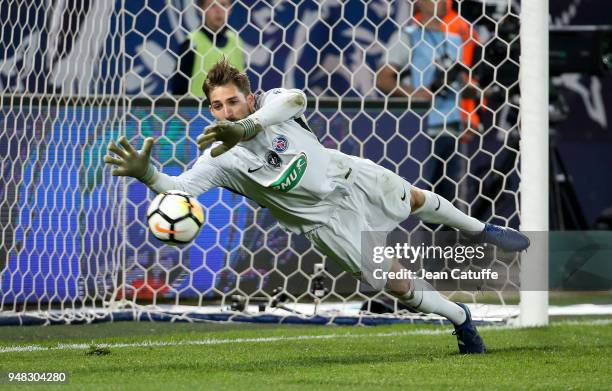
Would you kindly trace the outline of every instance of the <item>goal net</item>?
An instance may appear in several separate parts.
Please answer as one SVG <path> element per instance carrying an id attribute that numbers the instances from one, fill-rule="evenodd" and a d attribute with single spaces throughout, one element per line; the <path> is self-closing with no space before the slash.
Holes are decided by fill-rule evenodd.
<path id="1" fill-rule="evenodd" d="M 239 1 L 145 0 L 135 1 L 46 0 L 35 2 L 2 1 L 0 84 L 2 114 L 0 120 L 0 323 L 92 322 L 102 320 L 135 319 L 339 323 L 349 324 L 423 320 L 422 316 L 398 305 L 391 296 L 371 289 L 328 260 L 302 236 L 286 233 L 266 209 L 226 189 L 215 189 L 198 198 L 205 208 L 206 222 L 198 238 L 186 247 L 172 247 L 159 242 L 147 230 L 146 209 L 154 194 L 136 180 L 112 178 L 102 160 L 109 142 L 124 135 L 138 148 L 145 137 L 155 137 L 154 162 L 164 172 L 175 176 L 191 166 L 199 154 L 195 139 L 213 119 L 194 87 L 198 64 L 221 54 L 215 44 L 227 48 L 230 60 L 241 62 L 257 92 L 277 87 L 304 89 L 309 98 L 306 116 L 312 130 L 326 147 L 369 159 L 401 175 L 416 186 L 437 191 L 464 211 L 481 220 L 518 228 L 521 221 L 519 205 L 519 4 L 515 1 L 441 1 L 430 19 L 427 1 Z M 503 321 L 518 315 L 520 259 L 515 255 L 503 260 L 495 253 L 486 265 L 463 265 L 477 269 L 496 268 L 501 278 L 469 285 L 458 281 L 434 282 L 434 286 L 454 299 L 474 304 L 476 318 Z M 409 218 L 398 230 L 407 232 L 440 230 Z M 227 23 L 212 35 L 213 12 L 227 15 Z M 445 259 L 436 271 L 450 270 L 452 261 Z M 392 70 L 393 79 L 385 79 L 382 70 Z M 211 40 L 206 53 L 197 53 Z"/>

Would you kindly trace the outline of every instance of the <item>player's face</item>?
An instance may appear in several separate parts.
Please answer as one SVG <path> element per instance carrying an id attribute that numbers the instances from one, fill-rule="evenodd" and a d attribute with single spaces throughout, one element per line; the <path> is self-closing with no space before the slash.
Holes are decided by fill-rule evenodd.
<path id="1" fill-rule="evenodd" d="M 226 85 L 215 87 L 210 93 L 210 97 L 211 103 L 209 107 L 210 111 L 217 121 L 237 121 L 245 118 L 254 112 L 255 104 L 255 96 L 251 93 L 246 95 L 237 88 L 232 82 Z"/>
<path id="2" fill-rule="evenodd" d="M 231 4 L 230 0 L 203 0 L 201 4 L 202 9 L 204 13 L 204 20 L 206 27 L 215 32 L 219 31 L 226 23 L 227 18 L 228 18 L 231 11 Z"/>

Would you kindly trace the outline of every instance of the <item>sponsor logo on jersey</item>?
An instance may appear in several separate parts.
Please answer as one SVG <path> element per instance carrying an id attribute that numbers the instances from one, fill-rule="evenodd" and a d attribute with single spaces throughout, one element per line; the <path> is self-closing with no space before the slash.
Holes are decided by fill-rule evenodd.
<path id="1" fill-rule="evenodd" d="M 281 135 L 279 135 L 274 138 L 272 142 L 272 147 L 277 153 L 281 153 L 285 152 L 288 148 L 288 140 L 285 136 Z"/>
<path id="2" fill-rule="evenodd" d="M 282 163 L 282 159 L 280 157 L 276 152 L 272 151 L 268 151 L 265 157 L 268 164 L 275 168 L 277 168 L 281 167 Z"/>
<path id="3" fill-rule="evenodd" d="M 307 156 L 304 152 L 302 152 L 294 157 L 282 174 L 268 186 L 273 189 L 282 192 L 287 192 L 296 187 L 302 178 L 307 168 L 308 161 Z"/>

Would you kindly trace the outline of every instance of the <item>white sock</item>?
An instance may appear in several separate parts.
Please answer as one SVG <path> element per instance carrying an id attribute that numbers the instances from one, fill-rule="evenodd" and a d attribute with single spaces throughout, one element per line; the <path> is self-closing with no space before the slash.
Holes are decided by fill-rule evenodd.
<path id="1" fill-rule="evenodd" d="M 485 227 L 484 223 L 474 218 L 467 215 L 459 210 L 450 202 L 444 198 L 432 192 L 425 190 L 421 190 L 425 196 L 425 201 L 421 207 L 411 213 L 426 223 L 441 224 L 464 231 L 476 233 L 481 232 Z"/>
<path id="2" fill-rule="evenodd" d="M 465 322 L 467 316 L 464 310 L 459 306 L 438 293 L 428 282 L 422 279 L 410 279 L 411 288 L 410 292 L 398 297 L 401 302 L 423 313 L 432 313 L 440 315 L 446 318 L 456 325 L 460 325 Z"/>

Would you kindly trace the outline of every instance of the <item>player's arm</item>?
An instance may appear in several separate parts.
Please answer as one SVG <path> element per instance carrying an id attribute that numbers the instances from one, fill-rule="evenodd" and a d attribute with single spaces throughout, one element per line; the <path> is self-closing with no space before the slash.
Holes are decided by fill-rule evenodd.
<path id="1" fill-rule="evenodd" d="M 154 142 L 153 138 L 145 139 L 142 150 L 136 151 L 123 135 L 117 143 L 111 141 L 108 146 L 109 155 L 104 157 L 104 162 L 115 167 L 111 171 L 112 176 L 128 176 L 137 179 L 158 193 L 170 190 L 180 190 L 196 196 L 201 194 L 214 187 L 219 186 L 219 170 L 215 164 L 211 162 L 211 158 L 208 151 L 201 156 L 192 168 L 177 176 L 170 176 L 157 170 L 150 160 L 151 152 Z"/>
<path id="2" fill-rule="evenodd" d="M 397 97 L 412 97 L 418 99 L 431 100 L 431 93 L 422 88 L 416 89 L 412 86 L 408 84 L 400 82 L 400 72 L 397 66 L 393 65 L 385 65 L 380 68 L 377 74 L 376 83 L 377 87 L 384 93 L 390 96 Z"/>
<path id="3" fill-rule="evenodd" d="M 260 108 L 246 118 L 237 122 L 246 124 L 247 128 L 249 124 L 259 125 L 261 130 L 274 125 L 300 117 L 306 109 L 307 101 L 306 96 L 303 91 L 296 89 L 275 89 L 267 92 L 261 100 Z"/>
<path id="4" fill-rule="evenodd" d="M 377 74 L 376 83 L 377 86 L 384 94 L 397 97 L 406 97 L 410 95 L 414 92 L 414 88 L 407 84 L 402 84 L 400 81 L 400 73 L 396 66 L 388 64 L 390 65 L 383 65 L 379 70 Z"/>
<path id="5" fill-rule="evenodd" d="M 215 157 L 225 152 L 242 140 L 248 140 L 252 138 L 267 127 L 281 123 L 298 117 L 302 115 L 306 109 L 307 100 L 305 95 L 302 91 L 295 89 L 287 90 L 281 89 L 277 89 L 267 93 L 265 98 L 263 98 L 260 108 L 246 118 L 235 122 L 225 121 L 221 121 L 206 128 L 204 134 L 200 135 L 197 140 L 199 146 L 202 150 L 209 144 L 215 141 L 220 141 L 223 143 L 212 149 L 211 155 Z"/>
<path id="6" fill-rule="evenodd" d="M 426 90 L 422 88 L 416 88 L 409 84 L 401 82 L 403 70 L 413 61 L 410 56 L 411 48 L 410 40 L 400 31 L 396 31 L 390 38 L 387 44 L 388 48 L 385 57 L 383 58 L 376 76 L 376 86 L 382 93 L 388 96 L 399 97 L 408 97 L 427 100 L 431 99 L 431 94 Z"/>

